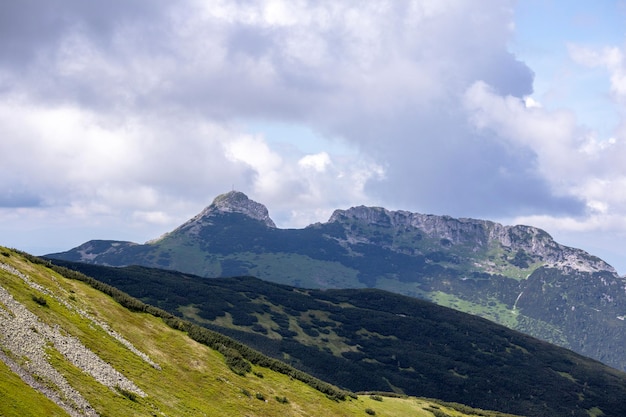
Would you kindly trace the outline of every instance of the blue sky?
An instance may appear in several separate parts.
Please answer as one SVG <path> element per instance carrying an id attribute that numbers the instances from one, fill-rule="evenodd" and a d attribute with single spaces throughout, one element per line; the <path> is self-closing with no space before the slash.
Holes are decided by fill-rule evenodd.
<path id="1" fill-rule="evenodd" d="M 610 137 L 614 128 L 619 124 L 619 115 L 608 93 L 610 89 L 610 82 L 605 70 L 573 67 L 568 51 L 568 45 L 577 44 L 599 49 L 609 46 L 623 45 L 625 35 L 622 27 L 626 17 L 626 3 L 617 1 L 600 1 L 595 3 L 578 0 L 570 2 L 529 0 L 518 2 L 515 8 L 515 35 L 510 45 L 511 50 L 532 68 L 535 73 L 534 87 L 535 93 L 545 107 L 553 109 L 570 108 L 574 111 L 581 122 L 597 129 L 603 136 Z"/>
<path id="2" fill-rule="evenodd" d="M 240 2 L 221 0 L 83 2 L 76 0 L 9 0 L 0 5 L 0 225 L 1 244 L 40 254 L 65 250 L 91 239 L 146 241 L 173 229 L 209 205 L 215 196 L 233 188 L 266 205 L 278 227 L 300 227 L 327 220 L 334 209 L 364 204 L 427 213 L 488 219 L 508 224 L 527 224 L 543 228 L 563 244 L 583 248 L 626 273 L 626 50 L 625 1 L 506 0 L 320 1 L 261 0 Z"/>

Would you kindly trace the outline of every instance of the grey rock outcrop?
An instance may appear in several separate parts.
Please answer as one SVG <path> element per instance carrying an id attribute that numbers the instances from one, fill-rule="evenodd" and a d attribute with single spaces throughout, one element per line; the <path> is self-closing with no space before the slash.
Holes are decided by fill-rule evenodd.
<path id="1" fill-rule="evenodd" d="M 515 251 L 522 250 L 534 259 L 550 267 L 556 267 L 563 270 L 574 270 L 586 272 L 606 271 L 617 274 L 614 268 L 602 260 L 582 250 L 558 244 L 547 232 L 538 228 L 524 225 L 506 226 L 492 221 L 422 214 L 405 211 L 392 211 L 378 207 L 357 206 L 346 210 L 336 210 L 329 219 L 329 223 L 355 221 L 370 225 L 392 228 L 399 232 L 411 230 L 416 231 L 431 239 L 445 239 L 453 245 L 468 245 L 475 249 L 486 248 L 495 243 Z M 347 229 L 348 240 L 361 241 L 367 238 Z"/>
<path id="2" fill-rule="evenodd" d="M 216 197 L 211 205 L 201 212 L 197 217 L 201 218 L 205 217 L 209 217 L 215 212 L 227 213 L 230 212 L 243 214 L 251 218 L 261 221 L 267 226 L 273 228 L 277 227 L 269 215 L 268 209 L 263 205 L 248 198 L 243 192 L 232 191 Z"/>
<path id="3" fill-rule="evenodd" d="M 3 353 L 0 359 L 25 382 L 45 395 L 73 416 L 94 416 L 98 415 L 89 403 L 65 378 L 60 372 L 51 365 L 48 359 L 47 349 L 53 348 L 65 357 L 68 361 L 103 385 L 113 389 L 118 388 L 132 392 L 141 397 L 146 397 L 145 393 L 131 381 L 79 341 L 76 337 L 67 334 L 57 327 L 45 323 L 18 301 L 4 288 L 0 286 L 0 344 Z M 59 301 L 52 293 L 34 282 L 27 276 L 9 265 L 0 262 L 0 268 L 20 278 L 35 290 Z M 132 351 L 159 369 L 157 365 L 127 342 L 118 334 L 116 338 Z M 111 335 L 112 331 L 89 317 L 84 312 L 70 308 L 101 327 Z M 22 358 L 20 363 L 12 358 Z M 63 302 L 66 307 L 72 307 Z"/>
<path id="4" fill-rule="evenodd" d="M 244 193 L 236 191 L 232 191 L 217 196 L 212 203 L 195 216 L 171 232 L 165 234 L 157 239 L 152 240 L 146 243 L 155 243 L 163 240 L 167 238 L 181 233 L 189 235 L 198 235 L 203 227 L 213 225 L 213 217 L 226 213 L 240 213 L 263 223 L 269 228 L 276 228 L 275 224 L 269 215 L 268 209 L 264 205 L 250 199 Z"/>

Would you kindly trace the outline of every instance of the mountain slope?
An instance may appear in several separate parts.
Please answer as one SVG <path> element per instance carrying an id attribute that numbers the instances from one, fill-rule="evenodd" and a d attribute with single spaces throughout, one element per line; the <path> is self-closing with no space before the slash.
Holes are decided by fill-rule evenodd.
<path id="1" fill-rule="evenodd" d="M 140 265 L 177 270 L 207 277 L 253 275 L 265 280 L 308 288 L 377 288 L 424 299 L 490 319 L 496 322 L 600 360 L 619 369 L 626 369 L 626 281 L 602 260 L 583 251 L 558 244 L 545 231 L 527 226 L 505 226 L 484 220 L 458 219 L 371 207 L 359 207 L 335 211 L 328 222 L 315 224 L 303 229 L 277 229 L 264 206 L 250 200 L 242 193 L 232 192 L 217 197 L 212 205 L 180 227 L 158 239 L 142 245 L 129 242 L 91 241 L 67 252 L 47 255 L 52 258 L 115 266 Z"/>
<path id="2" fill-rule="evenodd" d="M 439 411 L 451 416 L 477 415 L 478 411 L 459 412 L 451 406 L 414 398 L 374 398 L 363 396 L 337 401 L 297 379 L 258 365 L 251 365 L 251 372 L 236 373 L 227 365 L 229 354 L 224 355 L 188 337 L 194 332 L 191 326 L 186 333 L 166 325 L 163 319 L 148 312 L 158 312 L 114 290 L 110 292 L 141 311 L 132 312 L 107 295 L 78 280 L 66 278 L 34 259 L 4 248 L 0 248 L 0 415 L 5 416 L 201 416 L 231 416 L 236 415 L 259 416 L 360 416 L 364 415 L 432 417 Z M 489 411 L 479 415 L 497 415 Z"/>
<path id="3" fill-rule="evenodd" d="M 138 267 L 115 268 L 84 264 L 72 264 L 55 261 L 99 279 L 154 304 L 208 327 L 230 335 L 266 353 L 282 359 L 320 378 L 355 391 L 376 390 L 439 398 L 478 407 L 533 416 L 586 416 L 593 410 L 601 410 L 607 415 L 626 413 L 624 402 L 625 374 L 564 349 L 553 346 L 483 319 L 417 299 L 372 289 L 340 290 L 307 290 L 266 282 L 250 277 L 209 279 L 176 272 Z"/>

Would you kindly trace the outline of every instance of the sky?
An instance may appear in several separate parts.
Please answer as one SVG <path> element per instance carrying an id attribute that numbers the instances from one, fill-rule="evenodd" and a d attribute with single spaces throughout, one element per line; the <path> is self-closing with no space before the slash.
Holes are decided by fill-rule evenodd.
<path id="1" fill-rule="evenodd" d="M 125 240 L 142 243 L 170 231 L 208 206 L 217 195 L 234 189 L 265 205 L 279 228 L 296 228 L 328 220 L 334 209 L 363 205 L 431 214 L 488 219 L 508 225 L 524 224 L 543 228 L 560 243 L 584 249 L 626 272 L 626 0 L 516 0 L 311 1 L 303 0 L 111 0 L 103 3 L 77 0 L 5 0 L 0 3 L 0 244 L 38 255 L 67 250 L 91 239 Z"/>

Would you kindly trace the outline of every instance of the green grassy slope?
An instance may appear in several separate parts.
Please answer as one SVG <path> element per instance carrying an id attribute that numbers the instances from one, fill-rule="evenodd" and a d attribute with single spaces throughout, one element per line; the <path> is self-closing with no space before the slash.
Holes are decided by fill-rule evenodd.
<path id="1" fill-rule="evenodd" d="M 0 416 L 45 416 L 79 415 L 128 416 L 408 416 L 422 417 L 496 415 L 496 413 L 474 411 L 419 398 L 378 398 L 365 395 L 340 401 L 332 399 L 296 378 L 253 364 L 249 373 L 237 374 L 226 364 L 225 355 L 193 340 L 184 332 L 166 325 L 163 319 L 145 312 L 133 312 L 106 295 L 83 282 L 67 278 L 21 254 L 0 247 L 0 291 L 4 300 L 0 305 L 0 345 L 3 359 L 0 363 Z M 112 369 L 136 388 L 118 388 L 99 381 L 101 374 L 84 365 L 71 353 L 65 353 L 64 345 L 67 341 L 84 347 L 86 352 L 101 360 L 106 369 Z M 45 364 L 61 376 L 68 386 L 72 387 L 89 406 L 82 408 L 66 394 L 71 390 L 42 371 L 44 365 L 32 366 L 38 363 L 33 356 L 38 349 L 44 352 Z M 27 384 L 28 377 L 60 398 L 68 413 Z M 19 336 L 9 330 L 11 322 L 28 317 L 28 327 L 20 328 Z M 30 346 L 30 339 L 45 338 L 41 347 L 20 351 L 21 347 Z M 21 379 L 6 363 L 16 365 L 25 376 Z"/>

